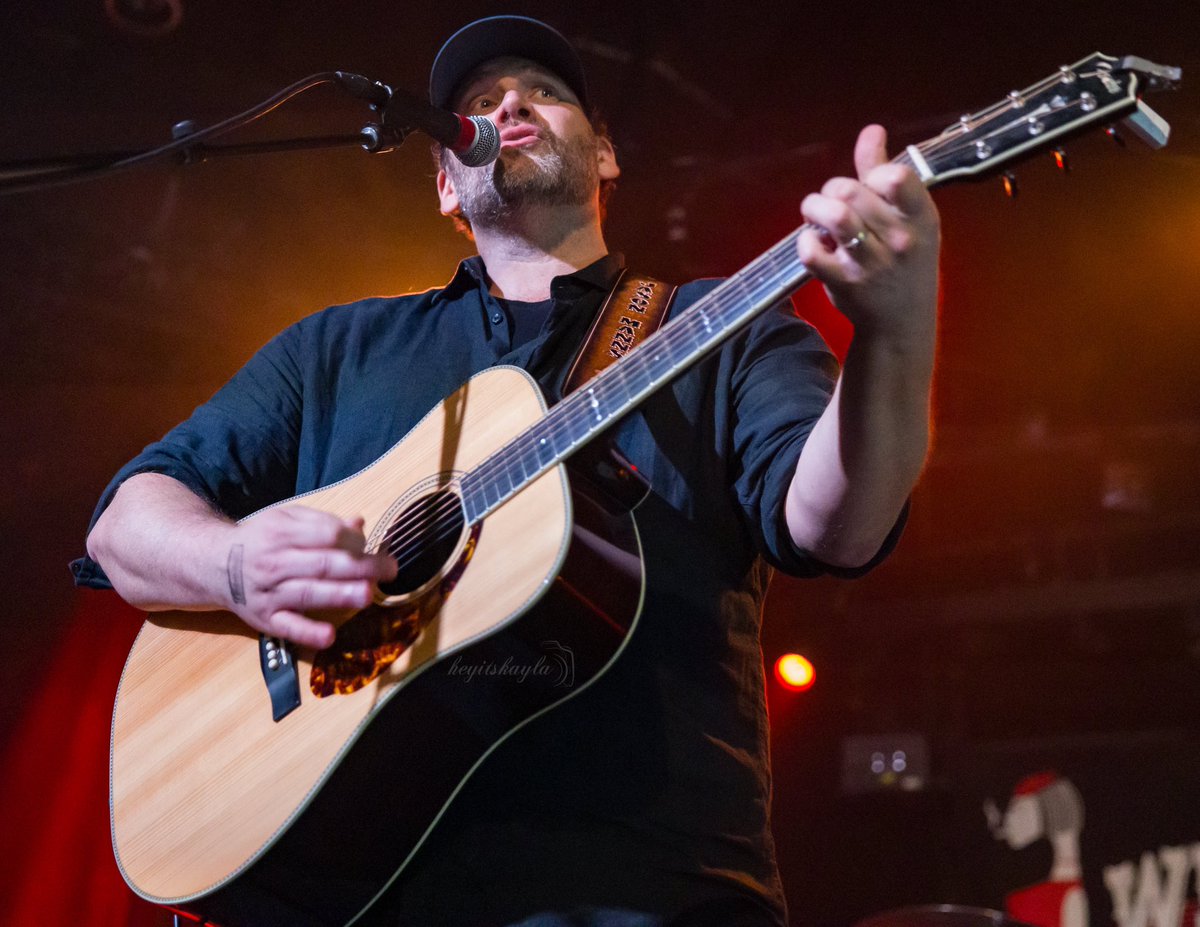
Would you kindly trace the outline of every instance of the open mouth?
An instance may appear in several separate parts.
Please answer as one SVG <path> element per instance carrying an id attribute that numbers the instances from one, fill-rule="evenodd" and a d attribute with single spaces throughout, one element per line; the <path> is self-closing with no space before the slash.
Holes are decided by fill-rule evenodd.
<path id="1" fill-rule="evenodd" d="M 542 135 L 536 127 L 530 126 L 523 126 L 510 129 L 506 129 L 501 132 L 501 148 L 509 148 L 528 147 L 542 141 Z"/>

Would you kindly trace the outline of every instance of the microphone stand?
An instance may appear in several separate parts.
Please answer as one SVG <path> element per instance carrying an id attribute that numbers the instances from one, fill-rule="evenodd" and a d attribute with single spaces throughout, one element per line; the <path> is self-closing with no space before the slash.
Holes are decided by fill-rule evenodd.
<path id="1" fill-rule="evenodd" d="M 357 146 L 371 153 L 385 153 L 397 149 L 412 131 L 412 126 L 397 125 L 388 115 L 386 104 L 392 93 L 387 87 L 357 75 L 339 71 L 316 74 L 294 84 L 250 110 L 201 130 L 191 119 L 179 122 L 172 127 L 172 141 L 166 145 L 144 150 L 61 155 L 56 157 L 0 162 L 0 195 L 31 191 L 78 182 L 122 170 L 167 161 L 183 166 L 222 157 L 257 155 L 275 152 Z M 370 122 L 355 134 L 310 136 L 234 144 L 208 144 L 206 140 L 232 131 L 258 119 L 299 94 L 331 82 L 355 97 L 368 102 L 372 110 L 382 114 L 380 122 Z"/>

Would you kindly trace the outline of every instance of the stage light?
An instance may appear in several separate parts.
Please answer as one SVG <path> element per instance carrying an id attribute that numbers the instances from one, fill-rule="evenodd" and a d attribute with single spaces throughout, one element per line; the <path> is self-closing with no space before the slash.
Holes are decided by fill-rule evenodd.
<path id="1" fill-rule="evenodd" d="M 815 681 L 815 671 L 811 662 L 802 655 L 795 653 L 788 653 L 779 657 L 775 663 L 775 677 L 783 687 L 795 691 L 803 691 L 809 689 Z"/>

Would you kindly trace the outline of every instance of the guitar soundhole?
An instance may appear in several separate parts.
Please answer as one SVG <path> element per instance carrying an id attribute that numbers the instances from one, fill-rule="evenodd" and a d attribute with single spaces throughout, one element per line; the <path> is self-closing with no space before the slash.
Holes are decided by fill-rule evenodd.
<path id="1" fill-rule="evenodd" d="M 385 534 L 379 549 L 388 552 L 398 561 L 399 573 L 393 581 L 378 584 L 381 590 L 386 596 L 398 596 L 410 593 L 425 585 L 439 573 L 454 553 L 465 525 L 465 517 L 458 496 L 450 490 L 441 490 L 416 500 L 401 512 Z"/>

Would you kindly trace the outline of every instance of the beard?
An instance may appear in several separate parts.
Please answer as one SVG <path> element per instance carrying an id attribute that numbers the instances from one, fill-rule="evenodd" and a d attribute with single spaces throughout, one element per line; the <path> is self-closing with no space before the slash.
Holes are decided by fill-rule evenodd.
<path id="1" fill-rule="evenodd" d="M 443 159 L 443 167 L 454 185 L 463 217 L 473 226 L 496 226 L 530 206 L 583 206 L 595 196 L 599 186 L 599 172 L 596 157 L 596 136 L 590 131 L 569 140 L 544 131 L 542 141 L 531 149 L 521 148 L 511 160 L 499 159 L 491 164 L 474 168 L 464 165 L 452 156 Z"/>

